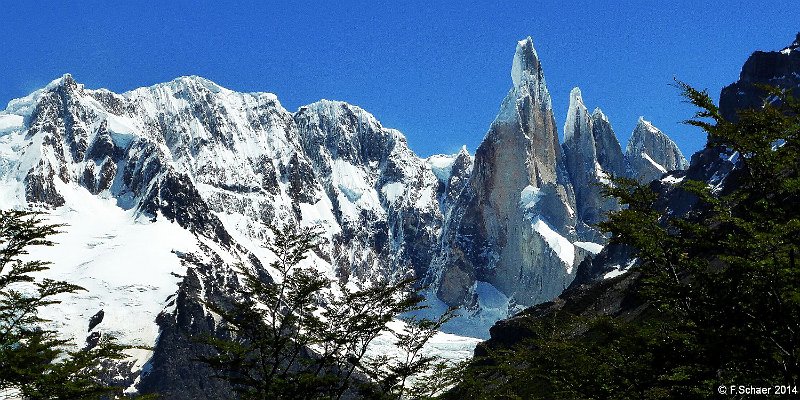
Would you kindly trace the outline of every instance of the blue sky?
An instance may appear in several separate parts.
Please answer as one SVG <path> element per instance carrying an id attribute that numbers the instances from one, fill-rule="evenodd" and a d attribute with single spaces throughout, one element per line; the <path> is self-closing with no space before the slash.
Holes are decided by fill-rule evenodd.
<path id="1" fill-rule="evenodd" d="M 554 104 L 557 125 L 562 128 L 571 87 L 580 86 L 588 108 L 601 107 L 609 117 L 624 146 L 640 114 L 674 138 L 687 156 L 703 146 L 706 137 L 694 128 L 680 124 L 694 112 L 671 85 L 674 77 L 709 91 L 717 99 L 720 88 L 736 80 L 742 64 L 754 50 L 779 50 L 790 43 L 799 29 L 796 1 L 712 1 L 662 1 L 503 1 L 464 1 L 449 2 L 347 1 L 256 2 L 225 5 L 200 2 L 131 2 L 119 5 L 87 1 L 69 5 L 39 5 L 35 2 L 10 2 L 0 12 L 0 105 L 30 92 L 68 71 L 89 88 L 105 87 L 118 92 L 166 81 L 182 75 L 201 75 L 236 91 L 273 91 L 289 111 L 322 98 L 344 100 L 369 110 L 386 126 L 404 131 L 413 150 L 422 156 L 454 152 L 464 143 L 472 152 L 481 141 L 511 83 L 510 70 L 516 41 L 530 35 L 540 56 Z"/>

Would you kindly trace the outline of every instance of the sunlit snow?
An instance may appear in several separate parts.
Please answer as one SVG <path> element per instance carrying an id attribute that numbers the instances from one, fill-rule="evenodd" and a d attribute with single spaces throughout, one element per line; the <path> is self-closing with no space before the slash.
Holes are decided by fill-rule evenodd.
<path id="1" fill-rule="evenodd" d="M 573 244 L 567 239 L 554 230 L 544 221 L 540 217 L 536 217 L 533 222 L 532 225 L 535 231 L 539 233 L 545 240 L 549 247 L 551 247 L 566 265 L 567 273 L 571 273 L 574 259 L 575 250 Z"/>

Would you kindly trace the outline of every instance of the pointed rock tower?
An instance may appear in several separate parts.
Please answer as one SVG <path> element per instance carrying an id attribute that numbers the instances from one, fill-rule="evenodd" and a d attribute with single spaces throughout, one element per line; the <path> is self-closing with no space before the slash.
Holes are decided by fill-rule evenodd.
<path id="1" fill-rule="evenodd" d="M 577 218 L 585 224 L 584 229 L 588 230 L 603 219 L 604 213 L 617 208 L 616 202 L 601 195 L 601 184 L 608 181 L 608 172 L 618 176 L 624 174 L 624 160 L 619 143 L 607 118 L 598 107 L 591 116 L 583 102 L 580 89 L 576 87 L 571 91 L 569 108 L 564 129 L 565 140 L 563 146 L 566 169 L 575 192 Z"/>
<path id="2" fill-rule="evenodd" d="M 531 39 L 527 38 L 517 44 L 511 72 L 513 84 L 486 136 L 476 151 L 473 168 L 468 181 L 455 203 L 443 230 L 442 248 L 438 260 L 437 295 L 449 305 L 477 305 L 487 283 L 509 299 L 511 304 L 530 305 L 556 297 L 572 279 L 572 268 L 575 262 L 574 236 L 575 216 L 572 190 L 565 172 L 549 94 L 541 65 Z"/>

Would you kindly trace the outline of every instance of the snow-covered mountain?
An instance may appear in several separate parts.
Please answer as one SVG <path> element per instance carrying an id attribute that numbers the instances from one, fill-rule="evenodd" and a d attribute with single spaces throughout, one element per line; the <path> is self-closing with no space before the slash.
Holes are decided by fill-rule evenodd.
<path id="1" fill-rule="evenodd" d="M 487 326 L 521 308 L 554 298 L 572 281 L 577 265 L 600 250 L 605 239 L 592 225 L 616 205 L 600 198 L 595 183 L 605 181 L 605 171 L 622 174 L 625 162 L 609 121 L 599 110 L 589 116 L 578 89 L 572 93 L 563 146 L 559 143 L 551 101 L 538 55 L 530 38 L 518 43 L 512 66 L 512 87 L 474 158 L 464 148 L 457 154 L 420 158 L 410 149 L 402 133 L 385 127 L 364 109 L 342 102 L 322 100 L 289 113 L 271 93 L 237 93 L 200 77 L 187 77 L 119 94 L 104 89 L 90 90 L 67 74 L 26 97 L 12 101 L 0 115 L 0 207 L 47 210 L 51 221 L 70 225 L 54 239 L 60 244 L 32 255 L 55 262 L 48 274 L 85 286 L 89 291 L 70 296 L 45 314 L 79 343 L 88 335 L 113 333 L 125 343 L 154 347 L 137 353 L 116 377 L 132 390 L 146 391 L 183 387 L 182 398 L 224 398 L 226 388 L 204 378 L 209 374 L 191 362 L 201 350 L 185 334 L 214 331 L 216 322 L 202 302 L 227 297 L 238 285 L 235 264 L 265 272 L 272 255 L 262 248 L 267 224 L 286 223 L 321 226 L 324 239 L 309 261 L 324 275 L 357 283 L 392 277 L 414 276 L 431 285 L 429 302 L 438 310 L 447 305 L 462 306 L 462 315 L 449 328 L 450 332 L 485 336 Z M 647 123 L 641 138 L 627 146 L 666 169 L 681 168 L 677 147 L 651 145 L 652 138 L 666 137 Z M 88 320 L 103 309 L 101 323 L 89 328 Z"/>

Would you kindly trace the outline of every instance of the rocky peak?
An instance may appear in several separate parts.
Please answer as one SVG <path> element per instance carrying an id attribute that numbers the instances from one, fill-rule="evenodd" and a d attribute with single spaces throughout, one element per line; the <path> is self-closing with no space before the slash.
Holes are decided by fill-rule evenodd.
<path id="1" fill-rule="evenodd" d="M 63 88 L 66 90 L 75 90 L 79 88 L 83 88 L 83 85 L 78 84 L 74 79 L 70 73 L 65 73 L 64 75 L 50 82 L 45 88 L 45 90 L 50 90 L 59 88 Z"/>
<path id="2" fill-rule="evenodd" d="M 549 95 L 540 61 L 529 37 L 517 43 L 511 71 L 512 86 L 502 104 L 498 115 L 476 152 L 469 180 L 450 212 L 442 233 L 444 250 L 438 261 L 441 269 L 437 293 L 442 300 L 451 305 L 477 305 L 481 303 L 481 288 L 490 287 L 521 304 L 530 304 L 552 298 L 568 283 L 573 259 L 573 246 L 563 235 L 574 234 L 574 201 L 568 177 L 563 174 L 564 166 Z M 510 312 L 508 308 L 497 311 L 503 314 Z"/>
<path id="3" fill-rule="evenodd" d="M 597 153 L 597 160 L 603 171 L 614 174 L 616 176 L 621 176 L 625 174 L 625 162 L 621 147 L 608 117 L 604 114 L 600 108 L 596 108 L 592 114 L 592 130 Z"/>
<path id="4" fill-rule="evenodd" d="M 800 48 L 800 32 L 798 32 L 794 42 L 782 50 L 783 51 L 780 52 L 785 54 L 791 52 Z"/>
<path id="5" fill-rule="evenodd" d="M 736 110 L 761 107 L 768 94 L 756 85 L 767 85 L 789 89 L 797 97 L 800 93 L 800 49 L 800 32 L 792 44 L 779 51 L 757 51 L 752 54 L 743 65 L 738 81 L 722 89 L 719 102 L 720 112 L 725 119 L 735 122 L 738 118 Z"/>
<path id="6" fill-rule="evenodd" d="M 598 107 L 590 117 L 584 103 L 580 89 L 576 87 L 570 93 L 570 103 L 564 129 L 565 140 L 563 147 L 565 164 L 574 192 L 578 219 L 584 223 L 583 229 L 588 235 L 591 231 L 593 241 L 603 241 L 600 234 L 591 228 L 601 220 L 605 212 L 615 208 L 616 204 L 603 197 L 600 184 L 607 181 L 606 173 L 621 174 L 624 165 L 623 158 L 619 144 L 608 120 Z"/>
<path id="7" fill-rule="evenodd" d="M 543 70 L 537 53 L 534 47 L 531 37 L 527 37 L 517 43 L 516 51 L 513 60 L 511 74 L 513 85 L 513 89 L 516 93 L 518 98 L 526 96 L 533 96 L 535 103 L 540 105 L 542 109 L 551 109 L 551 99 L 545 83 Z"/>
<path id="8" fill-rule="evenodd" d="M 689 165 L 677 145 L 665 134 L 650 122 L 640 117 L 627 145 L 626 150 L 626 158 L 630 175 L 645 183 L 659 178 L 668 171 L 686 169 Z"/>
<path id="9" fill-rule="evenodd" d="M 597 107 L 592 111 L 592 116 L 593 120 L 602 120 L 609 123 L 609 119 L 599 107 Z"/>
<path id="10" fill-rule="evenodd" d="M 592 121 L 589 116 L 588 111 L 583 101 L 581 92 L 579 88 L 575 86 L 570 93 L 570 99 L 568 112 L 564 128 L 564 137 L 565 142 L 584 141 L 591 144 L 591 152 L 594 153 L 594 141 L 591 132 L 591 125 Z"/>

